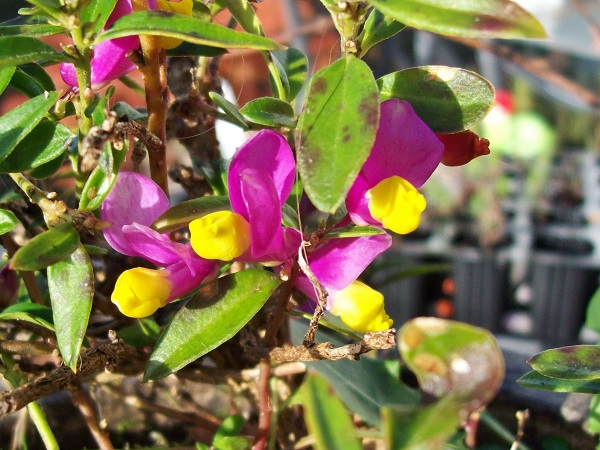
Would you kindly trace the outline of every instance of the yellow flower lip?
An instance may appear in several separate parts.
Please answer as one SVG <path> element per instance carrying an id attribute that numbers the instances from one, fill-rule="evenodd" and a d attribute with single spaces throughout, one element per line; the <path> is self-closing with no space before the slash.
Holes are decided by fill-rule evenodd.
<path id="1" fill-rule="evenodd" d="M 352 284 L 344 289 L 333 294 L 333 303 L 330 312 L 335 315 L 339 316 L 343 323 L 354 330 L 362 333 L 387 330 L 393 325 L 393 321 L 386 313 L 384 307 L 384 299 L 382 294 L 359 281 L 354 281 Z"/>
<path id="2" fill-rule="evenodd" d="M 157 9 L 159 10 L 173 12 L 191 17 L 193 9 L 193 0 L 182 0 L 178 2 L 163 0 L 157 0 Z M 170 37 L 159 37 L 159 46 L 167 50 L 175 48 L 181 44 L 184 40 Z"/>
<path id="3" fill-rule="evenodd" d="M 172 288 L 170 281 L 167 278 L 168 272 L 164 270 L 155 270 L 143 268 L 136 268 L 125 271 L 121 274 L 117 281 L 110 300 L 117 305 L 121 313 L 129 317 L 137 318 L 141 318 L 149 316 L 154 313 L 157 309 L 164 306 L 169 300 Z"/>
<path id="4" fill-rule="evenodd" d="M 407 234 L 417 229 L 420 222 L 420 214 L 425 210 L 426 204 L 425 198 L 414 188 L 410 182 L 398 176 L 393 176 L 380 182 L 375 186 L 366 192 L 366 198 L 369 200 L 368 205 L 369 212 L 373 218 L 381 223 L 383 227 L 399 234 Z"/>
<path id="5" fill-rule="evenodd" d="M 191 237 L 190 242 L 193 249 L 200 257 L 211 260 L 215 260 L 230 261 L 242 255 L 250 246 L 250 227 L 247 221 L 239 214 L 229 211 L 218 211 L 194 220 L 189 225 Z"/>

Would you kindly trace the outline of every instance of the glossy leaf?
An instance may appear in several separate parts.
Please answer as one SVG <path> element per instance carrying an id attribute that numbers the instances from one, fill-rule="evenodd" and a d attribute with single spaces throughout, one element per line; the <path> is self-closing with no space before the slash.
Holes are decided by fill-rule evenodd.
<path id="1" fill-rule="evenodd" d="M 161 327 L 151 318 L 138 319 L 133 326 L 120 329 L 117 335 L 127 344 L 136 347 L 145 347 L 154 345 L 160 335 Z"/>
<path id="2" fill-rule="evenodd" d="M 259 19 L 256 14 L 251 3 L 246 0 L 218 0 L 221 5 L 225 6 L 234 18 L 246 32 L 254 34 L 264 36 L 264 31 Z"/>
<path id="3" fill-rule="evenodd" d="M 36 64 L 30 63 L 19 67 L 13 76 L 10 82 L 10 86 L 23 93 L 31 98 L 44 94 L 44 92 L 55 90 L 54 84 L 51 79 L 42 67 Z"/>
<path id="4" fill-rule="evenodd" d="M 600 433 L 600 395 L 596 394 L 591 398 L 589 406 L 589 413 L 586 428 L 588 432 L 596 434 Z"/>
<path id="5" fill-rule="evenodd" d="M 532 15 L 519 5 L 509 0 L 470 0 L 458 2 L 454 2 L 443 0 L 370 0 L 370 4 L 385 14 L 411 27 L 429 31 L 440 34 L 484 38 L 545 38 L 546 34 L 542 26 Z"/>
<path id="6" fill-rule="evenodd" d="M 174 317 L 161 336 L 149 360 L 144 376 L 145 381 L 155 380 L 169 375 L 209 352 L 234 336 L 261 308 L 279 284 L 279 279 L 275 274 L 262 270 L 245 270 L 216 280 L 211 298 L 204 298 L 201 293 L 196 294 Z"/>
<path id="7" fill-rule="evenodd" d="M 49 45 L 36 38 L 23 36 L 9 36 L 7 37 L 0 37 L 0 66 L 15 66 L 26 63 L 34 62 L 40 60 L 44 60 L 64 62 L 72 61 L 71 58 L 57 51 Z"/>
<path id="8" fill-rule="evenodd" d="M 33 169 L 29 171 L 29 175 L 35 179 L 45 179 L 50 177 L 54 175 L 61 167 L 66 158 L 66 151 L 56 158 Z"/>
<path id="9" fill-rule="evenodd" d="M 504 376 L 504 362 L 502 354 L 493 336 L 489 331 L 463 323 L 428 317 L 412 319 L 402 327 L 398 334 L 399 349 L 403 359 L 416 376 L 422 390 L 439 398 L 450 398 L 468 412 L 474 411 L 486 405 L 494 396 L 500 387 Z"/>
<path id="10" fill-rule="evenodd" d="M 172 49 L 167 50 L 167 56 L 206 56 L 211 57 L 223 55 L 228 53 L 227 49 L 203 45 L 195 44 L 188 42 L 184 42 L 176 47 Z M 198 2 L 194 2 L 194 6 L 198 4 Z"/>
<path id="11" fill-rule="evenodd" d="M 360 51 L 360 56 L 362 57 L 376 44 L 393 36 L 405 28 L 405 25 L 392 18 L 388 17 L 376 9 L 373 9 L 366 21 L 359 37 Z"/>
<path id="12" fill-rule="evenodd" d="M 386 448 L 408 450 L 433 450 L 442 449 L 447 440 L 455 433 L 461 423 L 461 418 L 456 404 L 450 398 L 445 398 L 437 402 L 424 407 L 406 407 L 393 405 L 383 408 L 382 412 L 383 430 Z"/>
<path id="13" fill-rule="evenodd" d="M 29 25 L 14 25 L 0 26 L 0 37 L 13 36 L 18 36 L 37 37 L 48 36 L 62 33 L 66 31 L 64 27 L 60 26 L 40 23 L 41 24 Z"/>
<path id="14" fill-rule="evenodd" d="M 6 173 L 28 171 L 51 161 L 63 154 L 75 137 L 66 126 L 59 123 L 46 120 L 42 120 L 15 148 L 4 160 L 0 162 L 0 172 Z"/>
<path id="15" fill-rule="evenodd" d="M 47 306 L 28 302 L 22 302 L 9 306 L 0 313 L 0 321 L 15 320 L 22 320 L 42 327 L 54 331 L 52 312 L 51 308 Z"/>
<path id="16" fill-rule="evenodd" d="M 324 378 L 316 374 L 310 374 L 305 380 L 301 388 L 300 396 L 308 430 L 314 439 L 314 448 L 318 450 L 360 450 L 362 446 L 356 436 L 352 420 L 341 401 Z"/>
<path id="17" fill-rule="evenodd" d="M 315 74 L 311 81 L 305 103 L 298 122 L 297 133 L 299 144 L 297 151 L 298 168 L 304 184 L 304 189 L 313 204 L 321 211 L 334 213 L 343 202 L 360 169 L 368 156 L 374 141 L 379 119 L 379 104 L 376 85 L 370 68 L 362 61 L 352 56 L 345 56 Z"/>
<path id="18" fill-rule="evenodd" d="M 475 73 L 464 69 L 442 66 L 422 66 L 388 74 L 377 80 L 380 91 L 381 102 L 390 98 L 398 98 L 411 104 L 418 116 L 436 133 L 453 133 L 465 130 L 474 126 L 485 117 L 494 104 L 495 92 L 493 87 L 486 79 Z"/>
<path id="19" fill-rule="evenodd" d="M 348 238 L 379 235 L 385 233 L 381 228 L 369 226 L 349 226 L 345 227 L 334 228 L 326 234 L 326 238 Z"/>
<path id="20" fill-rule="evenodd" d="M 118 0 L 91 0 L 85 7 L 82 12 L 81 20 L 83 24 L 88 24 L 89 29 L 85 31 L 95 35 L 101 31 L 114 8 Z"/>
<path id="21" fill-rule="evenodd" d="M 218 107 L 222 109 L 225 114 L 229 117 L 231 121 L 237 125 L 245 131 L 249 129 L 249 127 L 245 119 L 234 104 L 230 102 L 222 96 L 215 92 L 210 92 L 209 95 L 210 97 Z"/>
<path id="22" fill-rule="evenodd" d="M 596 394 L 600 393 L 600 381 L 596 380 L 585 380 L 565 379 L 551 378 L 533 370 L 527 373 L 517 380 L 517 383 L 522 386 L 527 388 L 540 389 L 558 392 L 576 392 L 588 394 Z"/>
<path id="23" fill-rule="evenodd" d="M 586 326 L 591 329 L 597 332 L 600 332 L 600 289 L 597 289 L 593 295 L 589 303 L 587 308 L 586 319 Z"/>
<path id="24" fill-rule="evenodd" d="M 600 379 L 600 346 L 594 345 L 577 345 L 547 350 L 537 354 L 531 358 L 528 362 L 533 369 L 548 377 L 563 379 L 580 380 L 596 380 Z"/>
<path id="25" fill-rule="evenodd" d="M 0 117 L 0 135 L 2 138 L 2 146 L 0 146 L 0 162 L 4 160 L 14 149 L 19 142 L 39 123 L 46 113 L 54 104 L 58 98 L 59 92 L 52 92 L 47 95 L 41 95 L 33 98 L 18 106 Z"/>
<path id="26" fill-rule="evenodd" d="M 22 270 L 31 271 L 43 269 L 60 261 L 68 256 L 78 248 L 80 240 L 79 235 L 71 222 L 67 222 L 36 236 L 24 246 L 17 250 L 10 261 L 10 267 L 14 270 Z"/>
<path id="27" fill-rule="evenodd" d="M 242 429 L 244 424 L 245 420 L 243 416 L 239 414 L 227 417 L 222 421 L 220 426 L 215 432 L 213 440 L 216 441 L 223 438 L 228 437 L 232 437 L 238 435 Z"/>
<path id="28" fill-rule="evenodd" d="M 50 16 L 57 17 L 61 15 L 61 11 L 62 5 L 60 0 L 26 0 L 30 3 L 38 7 L 47 12 Z"/>
<path id="29" fill-rule="evenodd" d="M 220 211 L 231 210 L 229 198 L 225 196 L 211 196 L 207 197 L 202 197 L 185 201 L 178 204 L 172 207 L 156 219 L 152 226 L 152 228 L 161 233 L 167 233 L 177 230 L 186 226 L 193 220 L 214 212 Z"/>
<path id="30" fill-rule="evenodd" d="M 109 29 L 99 36 L 97 42 L 124 36 L 141 34 L 166 36 L 184 40 L 188 42 L 222 48 L 244 48 L 262 50 L 274 50 L 280 48 L 280 45 L 264 37 L 242 32 L 235 31 L 223 26 L 203 21 L 195 18 L 162 11 L 143 11 L 124 16 L 117 20 Z"/>
<path id="31" fill-rule="evenodd" d="M 296 121 L 294 117 L 294 112 L 292 106 L 286 101 L 270 97 L 262 97 L 250 101 L 240 109 L 240 113 L 249 121 L 261 125 L 272 127 L 284 127 L 293 129 L 296 125 Z"/>
<path id="32" fill-rule="evenodd" d="M 59 349 L 66 364 L 75 372 L 77 371 L 81 347 L 85 334 L 92 306 L 94 291 L 94 274 L 89 258 L 83 246 L 79 244 L 79 247 L 65 259 L 49 267 L 47 271 L 49 293 L 51 301 L 56 334 Z"/>
<path id="33" fill-rule="evenodd" d="M 0 235 L 4 234 L 12 230 L 15 226 L 19 224 L 19 220 L 17 218 L 10 210 L 0 209 Z"/>
<path id="34" fill-rule="evenodd" d="M 308 58 L 303 52 L 295 48 L 288 48 L 284 50 L 277 50 L 269 52 L 284 87 L 287 99 L 291 100 L 295 99 L 306 82 L 308 71 Z M 276 92 L 276 87 L 272 85 L 272 90 Z M 270 76 L 271 83 L 273 82 Z"/>
<path id="35" fill-rule="evenodd" d="M 8 66 L 4 67 L 0 67 L 0 94 L 3 94 L 2 93 L 8 85 L 14 74 L 16 70 L 16 67 L 12 66 Z"/>

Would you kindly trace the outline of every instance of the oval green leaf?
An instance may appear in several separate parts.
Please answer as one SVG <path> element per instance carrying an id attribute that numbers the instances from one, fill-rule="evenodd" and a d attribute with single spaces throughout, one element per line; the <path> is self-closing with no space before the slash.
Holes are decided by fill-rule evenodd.
<path id="1" fill-rule="evenodd" d="M 307 79 L 308 69 L 308 58 L 303 52 L 295 48 L 288 48 L 284 50 L 276 50 L 269 53 L 276 68 L 285 90 L 287 99 L 291 101 L 299 94 Z M 273 83 L 272 76 L 270 75 L 271 88 L 273 92 L 277 91 Z"/>
<path id="2" fill-rule="evenodd" d="M 7 66 L 5 67 L 1 67 L 0 70 L 0 94 L 3 94 L 2 93 L 8 85 L 12 78 L 16 70 L 16 67 L 12 66 Z"/>
<path id="3" fill-rule="evenodd" d="M 405 28 L 405 25 L 390 17 L 385 16 L 384 14 L 377 10 L 373 9 L 366 21 L 359 37 L 360 53 L 360 57 L 362 57 L 376 44 L 393 36 Z"/>
<path id="4" fill-rule="evenodd" d="M 12 305 L 8 307 L 0 313 L 0 321 L 9 320 L 21 320 L 40 326 L 49 330 L 54 331 L 52 312 L 50 307 L 33 303 L 25 302 Z"/>
<path id="5" fill-rule="evenodd" d="M 59 349 L 66 364 L 76 373 L 77 370 L 79 355 L 90 315 L 94 291 L 94 276 L 89 257 L 81 244 L 77 249 L 65 259 L 49 267 L 47 271 L 48 287 L 52 306 L 55 329 Z"/>
<path id="6" fill-rule="evenodd" d="M 113 39 L 119 37 L 131 35 L 156 35 L 177 38 L 188 42 L 222 48 L 244 48 L 262 50 L 274 50 L 282 47 L 273 41 L 264 37 L 242 32 L 235 31 L 223 26 L 203 21 L 195 18 L 163 11 L 143 11 L 127 15 L 119 19 L 106 31 L 98 37 L 97 42 Z"/>
<path id="7" fill-rule="evenodd" d="M 225 114 L 229 117 L 232 122 L 237 125 L 245 131 L 249 129 L 247 122 L 234 104 L 230 102 L 222 96 L 215 92 L 209 92 L 210 97 L 218 107 L 222 109 Z"/>
<path id="8" fill-rule="evenodd" d="M 332 388 L 324 378 L 316 374 L 310 374 L 302 385 L 300 394 L 304 411 L 307 428 L 314 439 L 314 448 L 318 450 L 361 450 L 362 446 L 356 436 L 353 422 L 344 405 Z"/>
<path id="9" fill-rule="evenodd" d="M 530 13 L 513 1 L 507 0 L 466 0 L 458 2 L 443 0 L 369 0 L 370 4 L 385 14 L 407 25 L 415 28 L 429 31 L 440 34 L 482 38 L 545 38 L 546 34 L 541 24 Z"/>
<path id="10" fill-rule="evenodd" d="M 31 98 L 43 94 L 47 91 L 55 91 L 54 83 L 42 67 L 34 63 L 30 63 L 19 67 L 13 76 L 10 82 L 10 86 L 23 93 Z"/>
<path id="11" fill-rule="evenodd" d="M 398 98 L 411 104 L 418 116 L 436 133 L 453 133 L 466 130 L 474 126 L 486 116 L 494 104 L 495 92 L 493 86 L 483 77 L 473 72 L 463 69 L 444 66 L 422 66 L 388 74 L 377 80 L 380 91 L 380 97 L 382 101 L 392 98 Z"/>
<path id="12" fill-rule="evenodd" d="M 144 376 L 145 381 L 155 380 L 167 376 L 209 352 L 231 338 L 257 313 L 281 282 L 275 274 L 262 270 L 245 270 L 214 281 L 218 284 L 213 291 L 217 293 L 211 298 L 203 298 L 199 293 L 183 307 L 174 317 L 161 336 L 149 360 Z"/>
<path id="13" fill-rule="evenodd" d="M 34 168 L 42 165 L 54 160 L 64 153 L 69 145 L 75 137 L 66 126 L 59 123 L 53 122 L 46 120 L 42 120 L 15 148 L 4 160 L 0 162 L 0 172 L 4 173 L 28 171 Z"/>
<path id="14" fill-rule="evenodd" d="M 552 378 L 544 375 L 534 370 L 527 373 L 517 380 L 517 383 L 522 386 L 527 388 L 540 389 L 558 392 L 576 392 L 588 394 L 596 394 L 600 393 L 600 381 L 596 380 L 586 380 L 564 379 Z"/>
<path id="15" fill-rule="evenodd" d="M 321 211 L 334 213 L 343 202 L 360 169 L 367 158 L 374 141 L 379 119 L 379 103 L 376 84 L 370 68 L 362 61 L 352 56 L 345 56 L 315 74 L 311 81 L 305 103 L 298 122 L 297 133 L 299 144 L 297 151 L 298 166 L 305 190 L 312 203 Z"/>
<path id="16" fill-rule="evenodd" d="M 24 246 L 17 250 L 11 259 L 10 264 L 11 269 L 16 270 L 34 271 L 43 269 L 55 264 L 68 256 L 78 248 L 80 241 L 79 235 L 71 222 L 67 222 L 36 236 Z"/>
<path id="17" fill-rule="evenodd" d="M 63 62 L 68 62 L 73 60 L 64 54 L 57 51 L 49 45 L 36 38 L 23 36 L 9 36 L 0 38 L 0 66 L 15 66 L 40 60 L 45 60 Z"/>
<path id="18" fill-rule="evenodd" d="M 81 14 L 81 22 L 87 25 L 85 31 L 93 35 L 99 33 L 105 25 L 108 18 L 112 12 L 118 0 L 91 0 L 84 8 Z"/>
<path id="19" fill-rule="evenodd" d="M 50 177 L 54 175 L 62 166 L 66 158 L 67 152 L 64 152 L 56 158 L 33 169 L 28 172 L 30 176 L 36 179 L 45 179 Z"/>
<path id="20" fill-rule="evenodd" d="M 19 221 L 15 215 L 11 211 L 3 209 L 0 209 L 0 235 L 4 234 L 11 231 L 15 226 L 19 224 Z"/>
<path id="21" fill-rule="evenodd" d="M 326 234 L 325 238 L 350 238 L 368 236 L 380 235 L 385 233 L 381 228 L 370 226 L 348 226 L 346 227 L 334 228 Z"/>
<path id="22" fill-rule="evenodd" d="M 158 217 L 151 226 L 155 230 L 161 233 L 168 233 L 182 228 L 188 225 L 190 221 L 204 216 L 213 212 L 231 210 L 229 198 L 225 196 L 210 196 L 208 197 L 202 197 L 185 201 L 174 206 Z"/>
<path id="23" fill-rule="evenodd" d="M 0 138 L 2 142 L 2 146 L 0 146 L 0 162 L 4 160 L 14 149 L 19 142 L 38 124 L 48 111 L 54 104 L 58 98 L 59 92 L 52 92 L 37 96 L 16 107 L 1 117 L 0 118 Z"/>
<path id="24" fill-rule="evenodd" d="M 560 379 L 581 380 L 579 381 L 600 379 L 600 346 L 596 345 L 577 345 L 547 350 L 537 354 L 528 361 L 532 368 L 545 376 Z"/>
<path id="25" fill-rule="evenodd" d="M 40 23 L 33 25 L 16 25 L 0 26 L 0 37 L 12 36 L 16 36 L 39 37 L 53 35 L 65 32 L 65 28 L 61 26 Z"/>
<path id="26" fill-rule="evenodd" d="M 296 127 L 296 121 L 294 117 L 294 111 L 290 103 L 280 99 L 271 97 L 262 97 L 250 101 L 240 109 L 241 114 L 249 121 L 261 125 L 271 127 L 284 127 L 292 129 Z"/>

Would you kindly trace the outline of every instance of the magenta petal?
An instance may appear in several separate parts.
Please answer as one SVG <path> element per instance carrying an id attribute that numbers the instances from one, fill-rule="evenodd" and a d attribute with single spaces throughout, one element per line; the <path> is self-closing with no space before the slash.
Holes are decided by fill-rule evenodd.
<path id="1" fill-rule="evenodd" d="M 133 50 L 138 48 L 140 44 L 138 36 L 129 36 L 102 42 L 96 45 L 93 49 L 93 57 L 91 61 L 91 82 L 93 89 L 120 77 L 135 69 L 136 65 L 127 58 L 127 54 Z"/>
<path id="2" fill-rule="evenodd" d="M 159 215 L 166 211 L 170 206 L 168 198 L 156 183 L 146 176 L 132 172 L 120 172 L 113 188 L 102 204 L 100 217 L 102 221 L 112 223 L 109 227 L 103 230 L 105 238 L 111 247 L 117 251 L 129 255 L 135 253 L 123 235 L 123 227 L 134 222 L 149 227 Z"/>
<path id="3" fill-rule="evenodd" d="M 73 63 L 62 63 L 60 66 L 60 73 L 61 77 L 66 84 L 74 87 L 78 85 L 76 72 L 75 67 Z"/>
<path id="4" fill-rule="evenodd" d="M 374 145 L 370 155 L 363 167 L 362 171 L 371 188 L 381 181 L 395 175 L 404 178 L 417 188 L 421 187 L 434 171 L 440 162 L 445 147 L 429 128 L 417 115 L 408 102 L 395 99 L 390 99 L 381 103 L 381 118 Z"/>
<path id="5" fill-rule="evenodd" d="M 253 169 L 259 172 L 262 179 L 270 179 L 278 196 L 278 206 L 284 203 L 290 193 L 294 183 L 295 175 L 295 163 L 293 154 L 287 142 L 283 136 L 271 130 L 262 130 L 240 147 L 232 159 L 229 170 L 228 186 L 231 204 L 234 211 L 243 215 L 240 211 L 246 210 L 242 193 L 242 183 L 241 174 L 248 169 Z"/>
<path id="6" fill-rule="evenodd" d="M 392 238 L 387 234 L 353 238 L 345 238 L 333 239 L 317 249 L 309 258 L 309 266 L 316 277 L 326 288 L 337 291 L 343 289 L 352 283 L 376 257 L 391 246 Z"/>
<path id="7" fill-rule="evenodd" d="M 185 245 L 170 240 L 168 236 L 163 235 L 148 227 L 135 223 L 131 225 L 125 225 L 122 229 L 123 235 L 133 253 L 129 253 L 130 256 L 140 256 L 158 266 L 166 266 L 174 263 L 182 259 L 181 254 Z"/>
<path id="8" fill-rule="evenodd" d="M 131 0 L 118 0 L 106 23 L 104 27 L 105 29 L 110 27 L 117 19 L 125 15 L 132 13 L 133 11 Z"/>
<path id="9" fill-rule="evenodd" d="M 172 285 L 172 289 L 170 297 L 168 301 L 172 301 L 189 293 L 205 282 L 209 281 L 218 275 L 219 267 L 217 262 L 195 257 L 192 262 L 192 267 L 188 266 L 184 261 L 180 261 L 166 268 L 169 273 L 168 278 Z"/>
<path id="10" fill-rule="evenodd" d="M 371 225 L 376 225 L 380 227 L 381 223 L 373 219 L 368 208 L 368 200 L 366 197 L 366 193 L 371 187 L 360 172 L 359 175 L 348 193 L 346 200 L 346 206 L 350 217 L 355 224 L 360 226 Z"/>

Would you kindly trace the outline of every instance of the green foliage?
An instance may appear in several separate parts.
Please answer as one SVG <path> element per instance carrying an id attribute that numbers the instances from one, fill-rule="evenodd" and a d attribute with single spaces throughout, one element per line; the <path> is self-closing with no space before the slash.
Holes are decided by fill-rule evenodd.
<path id="1" fill-rule="evenodd" d="M 7 36 L 5 37 L 0 37 L 0 67 L 5 66 L 15 66 L 40 60 L 45 60 L 61 62 L 68 62 L 72 59 L 64 54 L 57 51 L 52 47 L 36 38 L 23 36 Z"/>
<path id="2" fill-rule="evenodd" d="M 40 326 L 54 332 L 53 315 L 52 308 L 46 306 L 28 302 L 22 302 L 9 306 L 0 312 L 0 321 L 25 321 Z"/>
<path id="3" fill-rule="evenodd" d="M 388 17 L 376 9 L 373 9 L 366 21 L 359 37 L 360 51 L 360 56 L 363 57 L 374 45 L 395 35 L 405 28 L 405 25 L 392 18 Z"/>
<path id="4" fill-rule="evenodd" d="M 0 68 L 0 94 L 3 92 L 8 85 L 16 69 L 16 67 L 12 66 L 8 66 Z"/>
<path id="5" fill-rule="evenodd" d="M 31 98 L 43 94 L 47 91 L 54 91 L 56 89 L 52 80 L 43 68 L 39 64 L 31 63 L 19 66 L 10 81 L 10 86 L 16 89 Z"/>
<path id="6" fill-rule="evenodd" d="M 177 230 L 186 226 L 193 220 L 214 212 L 232 210 L 227 196 L 212 196 L 210 197 L 202 197 L 185 201 L 178 204 L 172 207 L 156 219 L 152 225 L 152 228 L 161 233 L 166 233 Z"/>
<path id="7" fill-rule="evenodd" d="M 596 380 L 600 379 L 600 346 L 594 345 L 577 345 L 547 350 L 537 354 L 531 358 L 528 362 L 534 370 L 546 376 L 560 379 L 586 381 L 587 380 Z"/>
<path id="8" fill-rule="evenodd" d="M 565 379 L 554 378 L 547 376 L 535 371 L 530 371 L 517 380 L 518 384 L 527 388 L 540 389 L 558 392 L 576 392 L 590 394 L 596 394 L 600 393 L 600 382 L 593 380 Z"/>
<path id="9" fill-rule="evenodd" d="M 296 121 L 294 117 L 294 112 L 292 106 L 286 101 L 270 97 L 264 97 L 251 100 L 239 110 L 245 119 L 251 122 L 268 127 L 278 128 L 279 127 L 284 127 L 292 129 L 296 127 Z"/>
<path id="10" fill-rule="evenodd" d="M 13 228 L 19 224 L 19 220 L 17 218 L 12 212 L 8 210 L 0 209 L 0 235 L 10 232 Z"/>
<path id="11" fill-rule="evenodd" d="M 305 83 L 307 79 L 308 69 L 308 58 L 303 52 L 295 48 L 288 48 L 283 50 L 274 50 L 269 53 L 284 88 L 286 98 L 291 101 L 297 97 Z M 270 79 L 272 90 L 277 91 L 273 84 L 275 82 L 270 74 Z"/>
<path id="12" fill-rule="evenodd" d="M 216 92 L 210 92 L 209 94 L 210 98 L 214 101 L 217 106 L 220 107 L 227 116 L 231 123 L 235 124 L 241 128 L 246 132 L 249 128 L 249 127 L 244 117 L 235 105 Z"/>

